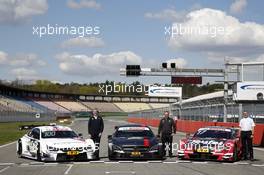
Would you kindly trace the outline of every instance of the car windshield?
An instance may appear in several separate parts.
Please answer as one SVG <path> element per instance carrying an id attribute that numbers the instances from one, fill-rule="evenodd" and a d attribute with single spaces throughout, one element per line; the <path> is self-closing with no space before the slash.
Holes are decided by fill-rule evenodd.
<path id="1" fill-rule="evenodd" d="M 45 131 L 43 132 L 42 133 L 42 138 L 74 138 L 79 136 L 73 131 Z"/>
<path id="2" fill-rule="evenodd" d="M 231 137 L 231 131 L 219 130 L 211 130 L 206 129 L 202 130 L 198 130 L 194 135 L 194 137 L 201 138 L 213 138 L 222 139 L 220 138 L 225 139 L 230 139 Z"/>
<path id="3" fill-rule="evenodd" d="M 153 133 L 151 132 L 153 131 L 148 130 L 144 130 L 140 131 L 136 130 L 132 131 L 134 130 L 131 130 L 127 131 L 117 131 L 115 135 L 115 137 L 154 137 Z"/>

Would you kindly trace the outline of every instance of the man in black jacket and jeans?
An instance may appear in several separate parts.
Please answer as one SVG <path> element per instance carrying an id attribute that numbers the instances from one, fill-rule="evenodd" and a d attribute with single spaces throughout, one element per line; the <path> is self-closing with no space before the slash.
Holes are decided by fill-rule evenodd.
<path id="1" fill-rule="evenodd" d="M 161 119 L 158 130 L 158 134 L 160 137 L 160 133 L 161 135 L 162 144 L 164 157 L 166 155 L 166 151 L 169 146 L 169 156 L 172 157 L 172 149 L 173 133 L 176 134 L 176 127 L 175 123 L 173 119 L 169 117 L 169 113 L 167 110 L 164 114 L 164 118 Z"/>
<path id="2" fill-rule="evenodd" d="M 99 159 L 99 155 L 100 143 L 101 136 L 104 129 L 104 124 L 103 120 L 101 116 L 99 116 L 99 112 L 97 110 L 93 110 L 93 114 L 90 118 L 88 122 L 88 132 L 90 136 L 90 137 L 94 142 L 96 146 L 96 150 L 97 149 L 95 153 L 96 158 Z"/>

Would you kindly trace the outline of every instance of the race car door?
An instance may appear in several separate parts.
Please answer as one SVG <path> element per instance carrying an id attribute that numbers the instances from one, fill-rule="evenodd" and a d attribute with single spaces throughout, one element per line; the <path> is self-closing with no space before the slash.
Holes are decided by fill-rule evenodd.
<path id="1" fill-rule="evenodd" d="M 40 130 L 38 128 L 34 128 L 28 135 L 27 144 L 27 149 L 31 157 L 36 157 L 38 149 L 38 147 L 40 136 Z"/>

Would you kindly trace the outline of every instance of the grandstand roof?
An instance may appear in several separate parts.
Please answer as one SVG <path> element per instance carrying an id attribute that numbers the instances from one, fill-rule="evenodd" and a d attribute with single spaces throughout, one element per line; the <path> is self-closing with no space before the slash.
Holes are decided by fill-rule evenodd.
<path id="1" fill-rule="evenodd" d="M 205 94 L 190 98 L 182 101 L 182 104 L 187 103 L 194 102 L 198 101 L 211 99 L 224 97 L 224 91 L 217 91 L 219 92 L 208 93 L 210 94 Z M 228 94 L 229 96 L 232 95 L 232 91 L 228 91 Z"/>

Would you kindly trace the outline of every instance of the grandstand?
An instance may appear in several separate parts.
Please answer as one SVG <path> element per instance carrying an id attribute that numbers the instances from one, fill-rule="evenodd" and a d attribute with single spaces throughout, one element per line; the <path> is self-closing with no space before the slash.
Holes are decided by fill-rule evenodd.
<path id="1" fill-rule="evenodd" d="M 64 100 L 66 101 L 52 101 L 59 106 L 60 106 L 72 112 L 86 111 L 90 111 L 90 109 L 82 104 L 82 103 L 75 101 L 70 101 Z"/>
<path id="2" fill-rule="evenodd" d="M 47 100 L 34 100 L 34 102 L 49 109 L 50 110 L 61 113 L 68 113 L 71 112 L 67 109 L 66 109 L 63 107 L 51 101 Z"/>
<path id="3" fill-rule="evenodd" d="M 101 112 L 123 112 L 123 110 L 118 107 L 113 103 L 107 102 L 81 102 L 90 109 L 92 110 L 95 109 L 99 110 Z"/>
<path id="4" fill-rule="evenodd" d="M 157 103 L 151 103 L 148 105 L 150 105 L 152 109 L 163 108 L 169 107 L 169 104 Z"/>
<path id="5" fill-rule="evenodd" d="M 123 111 L 126 112 L 130 112 L 144 110 L 151 109 L 151 106 L 149 104 L 145 103 L 114 103 L 115 105 Z"/>
<path id="6" fill-rule="evenodd" d="M 223 121 L 224 99 L 224 91 L 219 91 L 217 92 L 201 95 L 184 100 L 180 104 L 179 102 L 171 104 L 170 106 L 153 109 L 147 109 L 134 112 L 130 111 L 129 116 L 143 117 L 154 118 L 163 116 L 163 112 L 168 110 L 171 111 L 172 118 L 176 116 L 181 119 L 187 120 L 204 121 L 214 121 L 221 122 Z M 264 123 L 264 103 L 247 103 L 239 104 L 233 101 L 232 96 L 232 91 L 228 91 L 227 117 L 227 122 L 238 122 L 240 110 L 243 111 L 247 111 L 252 118 L 253 118 L 256 123 Z"/>
<path id="7" fill-rule="evenodd" d="M 26 103 L 21 102 L 23 101 L 17 100 L 14 98 L 9 97 L 1 95 L 0 98 L 0 103 L 2 107 L 3 108 L 8 109 L 6 110 L 11 111 L 28 112 L 36 112 L 41 111 L 39 110 L 33 106 Z"/>
<path id="8" fill-rule="evenodd" d="M 110 112 L 124 114 L 124 112 L 128 112 L 161 108 L 168 107 L 169 103 L 175 102 L 174 98 L 151 97 L 145 96 L 136 96 L 113 95 L 107 96 L 95 94 L 96 95 L 73 94 L 61 93 L 43 92 L 27 90 L 0 84 L 0 121 L 37 121 L 36 114 L 41 114 L 41 116 L 46 117 L 45 119 L 55 118 L 59 116 L 70 116 L 84 112 L 85 114 L 93 109 L 97 109 L 101 112 Z"/>

